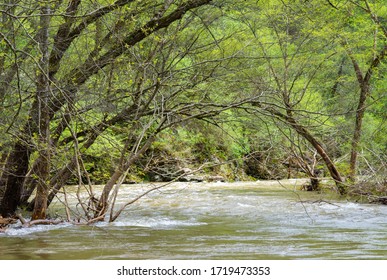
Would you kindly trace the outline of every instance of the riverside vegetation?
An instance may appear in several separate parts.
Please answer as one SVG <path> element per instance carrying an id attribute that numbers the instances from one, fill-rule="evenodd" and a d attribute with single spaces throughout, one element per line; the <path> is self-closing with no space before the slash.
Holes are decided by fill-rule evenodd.
<path id="1" fill-rule="evenodd" d="M 85 1 L 81 0 L 52 1 L 4 0 L 0 5 L 0 222 L 2 229 L 19 219 L 28 224 L 53 222 L 47 218 L 47 208 L 58 194 L 64 195 L 65 220 L 88 224 L 119 216 L 110 214 L 122 184 L 149 181 L 229 181 L 278 179 L 304 177 L 311 181 L 302 188 L 312 191 L 320 191 L 322 177 L 331 178 L 331 187 L 341 195 L 386 205 L 387 113 L 386 54 L 387 50 L 387 8 L 382 0 L 329 1 L 325 0 L 296 1 L 276 0 L 265 1 L 169 0 L 158 1 L 114 0 Z M 69 212 L 64 185 L 77 185 L 78 193 L 87 192 L 87 198 L 78 196 L 80 211 L 76 214 Z M 24 221 L 19 210 L 30 212 L 31 221 Z M 93 184 L 104 184 L 101 193 L 94 192 Z"/>

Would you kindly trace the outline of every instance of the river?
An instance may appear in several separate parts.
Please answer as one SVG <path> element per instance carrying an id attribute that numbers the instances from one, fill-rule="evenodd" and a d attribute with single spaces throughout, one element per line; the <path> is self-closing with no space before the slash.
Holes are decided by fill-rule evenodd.
<path id="1" fill-rule="evenodd" d="M 15 225 L 0 236 L 0 259 L 39 259 L 43 260 L 58 259 L 270 259 L 385 259 L 387 255 L 387 207 L 382 205 L 360 204 L 341 200 L 333 193 L 319 194 L 299 191 L 299 180 L 287 180 L 279 182 L 273 181 L 241 183 L 176 183 L 151 193 L 128 207 L 116 221 L 111 223 L 103 222 L 90 226 L 78 226 L 67 223 L 56 225 L 41 225 L 25 228 Z M 122 186 L 120 192 L 118 205 L 123 203 L 146 191 L 151 186 L 144 184 Z M 50 210 L 52 214 L 61 208 L 58 202 L 53 204 Z"/>

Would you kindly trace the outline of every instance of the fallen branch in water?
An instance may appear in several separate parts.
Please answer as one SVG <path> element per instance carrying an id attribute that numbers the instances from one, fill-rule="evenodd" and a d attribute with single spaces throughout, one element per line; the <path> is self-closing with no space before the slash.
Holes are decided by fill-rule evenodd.
<path id="1" fill-rule="evenodd" d="M 28 226 L 37 225 L 55 225 L 65 222 L 61 220 L 53 220 L 41 219 L 37 219 L 39 220 L 35 220 L 28 222 Z"/>
<path id="2" fill-rule="evenodd" d="M 21 214 L 17 214 L 16 216 L 20 221 L 21 222 L 23 227 L 29 227 L 33 225 L 56 225 L 64 222 L 62 221 L 64 220 L 56 220 L 44 219 L 40 219 L 29 221 L 23 218 Z"/>
<path id="3" fill-rule="evenodd" d="M 25 228 L 37 225 L 56 225 L 67 222 L 67 221 L 62 220 L 40 219 L 27 221 L 21 214 L 17 214 L 14 218 L 4 218 L 0 215 L 0 233 L 5 233 L 7 230 L 9 225 L 17 223 L 18 220 L 20 220 L 22 227 Z M 68 222 L 74 225 L 88 225 L 91 223 L 87 222 L 72 221 Z M 95 222 L 99 220 L 95 219 L 91 222 Z M 104 219 L 99 219 L 102 220 Z"/>

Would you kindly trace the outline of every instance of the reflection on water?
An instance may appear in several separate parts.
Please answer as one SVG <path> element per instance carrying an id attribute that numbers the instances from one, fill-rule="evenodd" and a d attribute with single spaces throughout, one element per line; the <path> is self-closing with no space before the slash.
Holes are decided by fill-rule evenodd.
<path id="1" fill-rule="evenodd" d="M 102 223 L 92 226 L 76 226 L 69 224 L 50 226 L 43 225 L 26 228 L 16 226 L 0 236 L 0 259 L 7 259 L 385 259 L 387 255 L 387 225 L 385 221 L 387 206 L 359 204 L 337 200 L 334 196 L 321 195 L 295 191 L 295 181 L 284 181 L 281 185 L 276 182 L 192 184 L 181 183 L 153 192 L 128 208 L 115 223 Z M 146 185 L 127 185 L 120 192 L 120 203 L 124 203 L 150 187 Z"/>

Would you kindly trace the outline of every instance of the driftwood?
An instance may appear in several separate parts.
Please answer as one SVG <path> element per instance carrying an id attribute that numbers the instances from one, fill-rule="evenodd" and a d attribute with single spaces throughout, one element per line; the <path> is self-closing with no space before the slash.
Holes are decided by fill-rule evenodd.
<path id="1" fill-rule="evenodd" d="M 3 218 L 1 215 L 0 217 L 0 233 L 1 233 L 5 232 L 7 227 L 11 224 L 13 224 L 17 222 L 17 219 L 11 218 Z"/>
<path id="2" fill-rule="evenodd" d="M 3 218 L 1 215 L 0 218 L 0 228 L 2 228 L 6 227 L 11 224 L 13 224 L 17 222 L 17 219 L 11 218 Z"/>
<path id="3" fill-rule="evenodd" d="M 22 226 L 26 226 L 39 225 L 56 225 L 64 222 L 61 220 L 54 220 L 40 219 L 36 219 L 38 220 L 34 220 L 27 222 L 27 224 Z"/>
<path id="4" fill-rule="evenodd" d="M 374 203 L 379 204 L 387 205 L 387 196 L 379 196 L 381 197 L 376 196 L 374 197 L 370 197 L 370 203 Z"/>
<path id="5" fill-rule="evenodd" d="M 23 218 L 21 214 L 17 214 L 17 218 L 21 221 L 23 227 L 28 227 L 34 225 L 54 225 L 62 223 L 64 222 L 61 220 L 60 220 L 40 219 L 28 221 Z"/>
<path id="6" fill-rule="evenodd" d="M 0 223 L 1 225 L 5 225 L 12 224 L 17 222 L 17 219 L 9 218 L 3 218 L 1 215 L 0 217 Z"/>
<path id="7" fill-rule="evenodd" d="M 23 227 L 29 227 L 35 225 L 54 225 L 59 224 L 64 222 L 61 220 L 53 220 L 45 219 L 28 221 L 21 216 L 23 215 L 18 214 L 13 218 L 4 218 L 0 215 L 0 232 L 5 232 L 7 228 L 10 224 L 15 224 L 19 219 Z"/>

